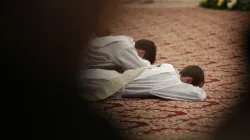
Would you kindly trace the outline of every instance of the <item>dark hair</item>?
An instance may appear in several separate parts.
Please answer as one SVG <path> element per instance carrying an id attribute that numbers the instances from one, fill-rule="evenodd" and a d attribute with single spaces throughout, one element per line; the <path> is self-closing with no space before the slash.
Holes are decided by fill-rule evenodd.
<path id="1" fill-rule="evenodd" d="M 204 83 L 205 78 L 204 77 L 204 72 L 199 66 L 191 65 L 186 67 L 180 72 L 180 75 L 183 77 L 191 77 L 193 79 L 191 84 L 195 86 L 199 86 L 203 81 Z"/>
<path id="2" fill-rule="evenodd" d="M 154 42 L 149 40 L 143 39 L 139 40 L 135 42 L 135 47 L 136 49 L 140 49 L 145 51 L 145 57 L 144 55 L 145 59 L 147 59 L 152 65 L 155 61 L 156 55 L 156 46 Z"/>

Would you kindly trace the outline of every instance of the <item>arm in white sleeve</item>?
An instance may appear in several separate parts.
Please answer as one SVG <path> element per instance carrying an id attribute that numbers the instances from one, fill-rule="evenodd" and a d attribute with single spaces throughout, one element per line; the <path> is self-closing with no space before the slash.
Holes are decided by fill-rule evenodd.
<path id="1" fill-rule="evenodd" d="M 133 69 L 145 66 L 147 66 L 151 65 L 149 61 L 147 60 L 142 59 L 138 54 L 135 48 L 133 47 L 129 48 L 127 48 L 123 50 L 122 50 L 114 56 L 116 61 L 120 65 L 126 70 Z"/>
<path id="2" fill-rule="evenodd" d="M 183 83 L 181 82 L 176 83 L 178 84 L 171 85 L 167 87 L 164 87 L 164 84 L 160 86 L 156 87 L 150 91 L 151 94 L 162 98 L 174 100 L 178 100 L 195 101 L 202 101 L 206 98 L 206 94 L 204 90 L 199 87 L 196 87 L 190 84 Z"/>
<path id="3" fill-rule="evenodd" d="M 148 60 L 142 59 L 140 56 L 140 58 L 146 66 L 152 65 L 151 64 Z"/>

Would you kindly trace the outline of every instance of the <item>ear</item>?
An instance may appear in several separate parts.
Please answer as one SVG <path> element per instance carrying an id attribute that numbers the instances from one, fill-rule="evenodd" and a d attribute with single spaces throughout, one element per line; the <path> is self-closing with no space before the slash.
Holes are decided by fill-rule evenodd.
<path id="1" fill-rule="evenodd" d="M 187 80 L 186 82 L 189 84 L 191 84 L 193 80 L 191 77 L 187 77 L 186 81 Z"/>
<path id="2" fill-rule="evenodd" d="M 144 58 L 145 54 L 146 51 L 141 49 L 137 49 L 137 51 L 138 55 L 142 58 Z"/>
<path id="3" fill-rule="evenodd" d="M 203 81 L 199 86 L 201 89 L 203 87 L 204 83 Z"/>

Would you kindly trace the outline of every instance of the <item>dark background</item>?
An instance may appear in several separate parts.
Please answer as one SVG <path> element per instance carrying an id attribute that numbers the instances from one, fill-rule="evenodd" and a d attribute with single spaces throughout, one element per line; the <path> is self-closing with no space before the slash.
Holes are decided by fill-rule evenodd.
<path id="1" fill-rule="evenodd" d="M 26 139 L 111 139 L 119 140 L 123 137 L 109 124 L 103 120 L 89 108 L 88 104 L 81 99 L 77 94 L 77 86 L 79 67 L 80 54 L 84 51 L 83 47 L 93 32 L 102 30 L 104 26 L 108 26 L 108 22 L 116 15 L 110 13 L 117 13 L 118 6 L 116 2 L 109 0 L 36 0 L 19 0 L 2 1 L 3 8 L 2 33 L 3 38 L 2 45 L 2 68 L 3 86 L 1 94 L 11 96 L 3 99 L 8 99 L 4 106 L 10 113 L 6 114 L 10 120 L 8 122 L 10 137 L 15 136 Z M 245 93 L 244 102 L 240 102 L 236 108 L 233 116 L 214 133 L 213 139 L 224 140 L 238 139 L 249 139 L 250 135 L 249 112 L 249 94 Z M 246 37 L 245 53 L 248 57 L 250 33 Z M 247 62 L 249 67 L 249 60 Z M 102 23 L 101 25 L 96 23 Z"/>

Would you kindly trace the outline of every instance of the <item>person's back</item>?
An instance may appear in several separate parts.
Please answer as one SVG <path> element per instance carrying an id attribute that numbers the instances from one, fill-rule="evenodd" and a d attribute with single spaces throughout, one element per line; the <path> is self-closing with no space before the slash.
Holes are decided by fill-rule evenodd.
<path id="1" fill-rule="evenodd" d="M 119 62 L 117 57 L 122 57 L 117 55 L 126 49 L 133 49 L 133 39 L 126 36 L 105 36 L 103 37 L 96 37 L 90 41 L 87 47 L 87 51 L 85 53 L 83 57 L 83 61 L 84 65 L 88 68 L 96 68 L 111 69 L 115 69 L 118 67 L 122 67 L 123 64 Z"/>
<path id="2" fill-rule="evenodd" d="M 112 70 L 122 69 L 124 72 L 124 70 L 133 69 L 145 66 L 151 65 L 149 61 L 145 59 L 143 59 L 143 56 L 139 56 L 140 53 L 144 51 L 143 55 L 148 56 L 152 59 L 151 54 L 153 53 L 149 53 L 145 51 L 135 47 L 136 42 L 131 37 L 122 35 L 118 35 L 120 36 L 110 36 L 96 37 L 91 40 L 88 45 L 86 53 L 83 55 L 83 59 L 84 67 L 87 68 L 98 68 Z M 144 48 L 155 48 L 154 44 L 147 45 L 143 45 L 146 43 L 142 44 Z M 147 40 L 143 40 L 142 42 L 151 43 L 151 42 Z M 155 55 L 153 57 L 155 61 Z"/>

